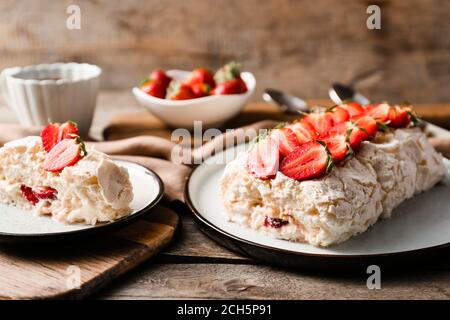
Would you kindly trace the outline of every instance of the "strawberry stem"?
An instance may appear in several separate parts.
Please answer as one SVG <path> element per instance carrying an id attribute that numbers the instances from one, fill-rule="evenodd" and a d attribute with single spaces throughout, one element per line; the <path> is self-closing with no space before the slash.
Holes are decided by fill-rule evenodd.
<path id="1" fill-rule="evenodd" d="M 324 147 L 327 153 L 328 159 L 326 169 L 326 173 L 327 173 L 331 172 L 334 166 L 334 161 L 333 163 L 332 155 L 327 145 L 324 141 L 319 140 L 315 140 Z"/>
<path id="2" fill-rule="evenodd" d="M 386 123 L 384 123 L 377 121 L 377 129 L 380 131 L 385 132 L 389 132 L 390 130 L 390 129 Z"/>
<path id="3" fill-rule="evenodd" d="M 151 80 L 149 77 L 147 77 L 143 78 L 139 83 L 138 86 L 141 87 L 146 83 Z"/>

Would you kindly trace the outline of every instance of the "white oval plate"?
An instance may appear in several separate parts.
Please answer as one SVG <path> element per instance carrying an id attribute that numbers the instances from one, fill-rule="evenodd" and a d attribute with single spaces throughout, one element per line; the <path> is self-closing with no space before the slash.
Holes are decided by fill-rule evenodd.
<path id="1" fill-rule="evenodd" d="M 130 222 L 145 213 L 161 199 L 163 194 L 163 185 L 161 179 L 152 171 L 140 165 L 131 162 L 120 160 L 113 160 L 119 165 L 128 169 L 131 183 L 133 187 L 134 198 L 130 205 L 133 210 L 131 214 L 112 222 L 94 225 L 78 224 L 64 224 L 56 221 L 46 216 L 37 216 L 30 211 L 18 209 L 16 207 L 0 204 L 0 241 L 11 242 L 18 242 L 30 240 L 42 240 L 51 237 L 60 237 L 77 235 L 91 231 L 99 231 L 107 228 L 116 227 Z"/>
<path id="2" fill-rule="evenodd" d="M 219 160 L 224 158 L 228 161 L 233 160 L 237 153 L 243 151 L 245 146 L 241 145 L 217 154 L 198 166 L 192 173 L 186 187 L 186 199 L 191 210 L 204 231 L 211 236 L 220 238 L 222 242 L 227 238 L 234 242 L 230 247 L 245 244 L 244 252 L 251 255 L 252 248 L 271 250 L 278 253 L 326 257 L 364 257 L 396 254 L 450 245 L 450 183 L 440 183 L 429 191 L 418 195 L 406 201 L 393 211 L 392 218 L 380 221 L 363 234 L 354 237 L 344 243 L 326 248 L 318 248 L 308 244 L 298 243 L 276 239 L 227 221 L 224 214 L 225 210 L 219 197 L 218 191 L 219 180 L 223 173 L 225 164 L 218 164 Z M 450 169 L 450 161 L 445 160 L 446 164 Z"/>

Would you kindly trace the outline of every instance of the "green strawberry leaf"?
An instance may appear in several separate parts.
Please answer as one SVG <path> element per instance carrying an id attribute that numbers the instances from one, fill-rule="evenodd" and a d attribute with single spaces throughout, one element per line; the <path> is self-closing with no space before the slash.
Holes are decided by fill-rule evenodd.
<path id="1" fill-rule="evenodd" d="M 146 83 L 151 80 L 149 77 L 146 77 L 140 81 L 138 85 L 140 87 L 141 87 Z"/>

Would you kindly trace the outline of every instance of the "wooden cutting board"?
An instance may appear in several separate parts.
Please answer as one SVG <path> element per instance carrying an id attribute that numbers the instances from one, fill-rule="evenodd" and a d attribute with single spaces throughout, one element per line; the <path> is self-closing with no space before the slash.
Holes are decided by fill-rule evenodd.
<path id="1" fill-rule="evenodd" d="M 87 241 L 78 243 L 33 245 L 32 247 L 4 245 L 0 246 L 0 299 L 37 299 L 60 298 L 80 298 L 91 294 L 112 280 L 156 254 L 172 240 L 179 224 L 179 219 L 176 213 L 164 207 L 160 206 L 155 208 L 144 217 L 132 224 L 112 234 L 104 234 L 94 241 Z"/>
<path id="2" fill-rule="evenodd" d="M 123 114 L 113 117 L 111 123 L 103 132 L 105 140 L 114 140 L 141 135 L 152 135 L 170 139 L 171 135 L 172 129 L 165 126 L 163 122 L 147 111 L 133 113 Z M 270 119 L 280 121 L 291 121 L 299 117 L 296 115 L 287 115 L 281 112 L 279 108 L 271 104 L 259 102 L 250 103 L 244 108 L 243 112 L 233 119 L 224 124 L 222 129 L 229 128 L 235 128 L 259 121 Z M 450 104 L 422 104 L 413 106 L 419 115 L 425 120 L 444 128 L 450 129 Z M 329 106 L 334 105 L 330 100 L 321 99 L 317 100 L 309 100 L 307 104 L 311 106 L 316 105 Z M 192 140 L 192 143 L 200 141 Z"/>

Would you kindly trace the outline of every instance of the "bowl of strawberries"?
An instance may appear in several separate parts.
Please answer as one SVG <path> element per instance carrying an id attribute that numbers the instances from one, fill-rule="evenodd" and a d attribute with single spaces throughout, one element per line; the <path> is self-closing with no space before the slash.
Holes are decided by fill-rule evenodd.
<path id="1" fill-rule="evenodd" d="M 239 64 L 232 62 L 223 66 L 215 73 L 203 68 L 197 68 L 191 72 L 179 70 L 169 70 L 165 72 L 159 69 L 155 70 L 137 86 L 131 90 L 139 103 L 168 125 L 172 127 L 193 129 L 194 121 L 201 121 L 203 127 L 209 127 L 218 126 L 237 115 L 253 93 L 256 83 L 254 76 L 249 72 L 241 72 Z"/>

